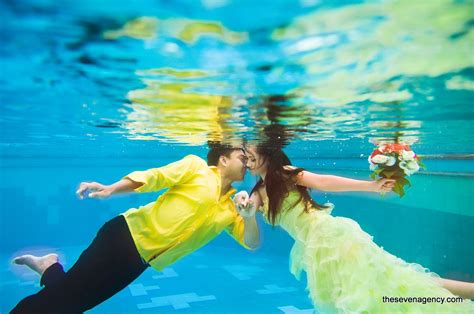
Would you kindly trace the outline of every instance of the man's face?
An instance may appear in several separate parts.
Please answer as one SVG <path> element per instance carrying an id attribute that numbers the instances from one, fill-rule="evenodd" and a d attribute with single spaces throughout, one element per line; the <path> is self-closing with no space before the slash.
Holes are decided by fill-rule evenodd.
<path id="1" fill-rule="evenodd" d="M 226 175 L 233 181 L 241 181 L 244 179 L 246 168 L 246 164 L 248 159 L 243 150 L 235 150 L 227 157 L 223 157 L 227 159 L 226 160 L 226 169 L 225 167 Z"/>

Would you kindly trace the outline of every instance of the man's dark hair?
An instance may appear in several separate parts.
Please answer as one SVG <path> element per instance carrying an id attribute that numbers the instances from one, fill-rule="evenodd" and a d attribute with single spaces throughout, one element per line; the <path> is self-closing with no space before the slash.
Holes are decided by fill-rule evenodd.
<path id="1" fill-rule="evenodd" d="M 238 150 L 243 150 L 243 148 L 242 147 L 238 147 L 227 144 L 223 144 L 219 142 L 208 141 L 209 151 L 207 155 L 207 164 L 210 166 L 217 166 L 218 164 L 219 159 L 221 156 L 230 157 L 230 155 L 233 151 Z"/>

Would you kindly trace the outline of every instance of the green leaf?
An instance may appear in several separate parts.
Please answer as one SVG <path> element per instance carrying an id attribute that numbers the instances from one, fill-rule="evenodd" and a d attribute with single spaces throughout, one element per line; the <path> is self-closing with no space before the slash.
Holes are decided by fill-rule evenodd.
<path id="1" fill-rule="evenodd" d="M 400 197 L 402 197 L 406 194 L 405 193 L 403 186 L 402 186 L 400 190 Z"/>
<path id="2" fill-rule="evenodd" d="M 384 171 L 382 172 L 384 173 L 381 173 L 382 176 L 386 178 L 391 178 L 395 173 L 395 171 L 386 170 Z"/>
<path id="3" fill-rule="evenodd" d="M 404 177 L 402 177 L 398 179 L 398 183 L 402 185 L 403 186 L 407 184 L 411 186 L 410 182 Z"/>
<path id="4" fill-rule="evenodd" d="M 403 187 L 404 186 L 397 181 L 394 186 L 393 191 L 393 192 L 397 194 L 401 197 L 403 197 L 405 193 Z"/>
<path id="5" fill-rule="evenodd" d="M 400 187 L 398 186 L 394 186 L 394 189 L 393 187 L 392 191 L 400 196 L 401 196 Z"/>

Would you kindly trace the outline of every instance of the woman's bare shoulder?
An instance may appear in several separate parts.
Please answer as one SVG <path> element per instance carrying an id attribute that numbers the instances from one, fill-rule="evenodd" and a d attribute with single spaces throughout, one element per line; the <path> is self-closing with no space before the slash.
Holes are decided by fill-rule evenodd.
<path id="1" fill-rule="evenodd" d="M 256 189 L 256 192 L 260 200 L 260 205 L 258 209 L 260 212 L 265 213 L 265 204 L 268 203 L 268 199 L 266 193 L 265 187 L 263 185 Z"/>
<path id="2" fill-rule="evenodd" d="M 262 185 L 256 189 L 256 191 L 259 197 L 261 198 L 266 195 L 265 187 L 266 186 Z"/>
<path id="3" fill-rule="evenodd" d="M 293 173 L 289 173 L 289 179 L 290 179 L 296 184 L 298 183 L 300 179 L 303 175 L 305 171 L 304 170 Z M 292 171 L 297 169 L 301 169 L 301 168 L 291 165 L 290 165 L 283 166 L 283 168 L 288 171 Z"/>

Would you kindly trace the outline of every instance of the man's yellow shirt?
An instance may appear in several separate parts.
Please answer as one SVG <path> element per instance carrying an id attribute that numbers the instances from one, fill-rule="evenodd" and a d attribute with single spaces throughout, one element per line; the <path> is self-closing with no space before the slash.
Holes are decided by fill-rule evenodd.
<path id="1" fill-rule="evenodd" d="M 226 231 L 243 246 L 248 249 L 244 242 L 244 224 L 243 219 L 237 212 L 230 196 L 236 191 L 233 188 L 221 197 L 221 176 L 217 167 L 208 166 L 204 160 L 194 155 L 188 155 L 183 159 L 159 168 L 155 168 L 144 171 L 135 171 L 124 177 L 144 184 L 134 191 L 139 192 L 153 192 L 168 188 L 157 200 L 139 208 L 132 208 L 123 213 L 128 225 L 138 251 L 143 259 L 152 267 L 157 270 L 161 270 L 182 257 L 202 247 L 222 232 Z"/>

